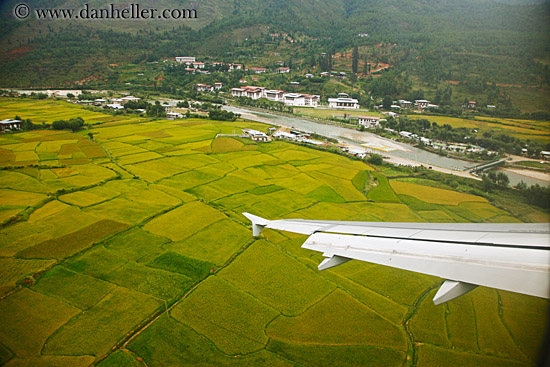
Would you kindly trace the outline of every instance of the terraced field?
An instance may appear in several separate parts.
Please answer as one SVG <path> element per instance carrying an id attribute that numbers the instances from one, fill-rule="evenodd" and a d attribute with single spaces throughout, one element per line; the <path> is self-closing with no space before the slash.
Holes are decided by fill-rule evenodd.
<path id="1" fill-rule="evenodd" d="M 0 222 L 0 366 L 195 366 L 199 365 L 332 366 L 376 365 L 391 366 L 437 366 L 441 364 L 467 366 L 533 366 L 548 310 L 548 301 L 479 287 L 464 297 L 437 307 L 430 302 L 441 279 L 355 261 L 319 273 L 320 254 L 299 248 L 305 237 L 266 229 L 259 239 L 253 238 L 244 211 L 271 218 L 301 218 L 341 220 L 474 222 L 519 221 L 511 213 L 490 204 L 484 198 L 457 192 L 432 181 L 394 178 L 361 162 L 284 142 L 256 143 L 238 138 L 216 138 L 217 134 L 247 128 L 266 131 L 268 126 L 247 121 L 219 122 L 199 119 L 139 121 L 90 112 L 57 102 L 0 100 L 0 118 L 13 118 L 14 114 L 39 120 L 44 107 L 44 122 L 58 113 L 66 118 L 80 115 L 95 122 L 92 142 L 86 133 L 39 131 L 0 135 Z"/>

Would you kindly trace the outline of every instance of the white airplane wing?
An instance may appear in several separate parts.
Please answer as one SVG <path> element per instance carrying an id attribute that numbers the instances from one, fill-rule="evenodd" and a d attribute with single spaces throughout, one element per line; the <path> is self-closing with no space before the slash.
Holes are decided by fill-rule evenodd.
<path id="1" fill-rule="evenodd" d="M 356 259 L 436 276 L 446 279 L 434 298 L 434 304 L 440 304 L 460 296 L 480 285 L 550 299 L 550 224 L 532 224 L 424 223 L 353 222 L 306 220 L 299 219 L 269 220 L 247 213 L 242 213 L 253 223 L 253 236 L 258 236 L 263 228 L 267 228 L 309 235 L 302 247 L 321 252 L 326 259 L 318 266 L 322 270 Z"/>

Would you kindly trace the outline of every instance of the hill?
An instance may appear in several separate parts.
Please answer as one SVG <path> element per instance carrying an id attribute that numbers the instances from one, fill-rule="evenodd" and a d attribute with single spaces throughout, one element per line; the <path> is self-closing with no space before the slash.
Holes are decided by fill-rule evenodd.
<path id="1" fill-rule="evenodd" d="M 256 66 L 279 59 L 305 68 L 323 53 L 349 52 L 355 44 L 365 51 L 359 56 L 374 61 L 388 63 L 399 73 L 405 73 L 415 80 L 432 85 L 445 81 L 459 81 L 477 85 L 497 84 L 548 89 L 550 52 L 548 39 L 550 21 L 548 3 L 515 5 L 486 0 L 481 1 L 433 0 L 356 0 L 250 1 L 208 0 L 199 2 L 167 0 L 155 2 L 141 2 L 142 6 L 160 9 L 197 9 L 197 19 L 135 20 L 37 20 L 33 13 L 26 21 L 13 19 L 13 6 L 17 1 L 9 0 L 0 8 L 2 29 L 0 36 L 0 66 L 5 71 L 0 77 L 0 85 L 6 87 L 40 87 L 121 84 L 113 65 L 136 64 L 141 67 L 148 62 L 157 62 L 180 55 L 188 55 Z M 28 1 L 32 9 L 47 7 L 82 9 L 87 2 L 89 7 L 104 8 L 108 6 L 107 1 L 47 1 Z M 375 45 L 393 45 L 377 51 Z"/>

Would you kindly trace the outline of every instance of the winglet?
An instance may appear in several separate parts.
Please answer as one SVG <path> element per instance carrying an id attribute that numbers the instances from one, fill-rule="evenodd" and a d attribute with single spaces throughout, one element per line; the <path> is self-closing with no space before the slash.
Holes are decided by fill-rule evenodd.
<path id="1" fill-rule="evenodd" d="M 476 288 L 478 285 L 463 282 L 459 282 L 450 280 L 446 280 L 442 285 L 436 294 L 433 300 L 434 304 L 437 305 L 441 304 L 463 295 Z"/>
<path id="2" fill-rule="evenodd" d="M 246 213 L 241 213 L 246 217 L 252 222 L 253 236 L 258 236 L 266 225 L 269 224 L 269 220 L 250 214 L 245 212 Z"/>

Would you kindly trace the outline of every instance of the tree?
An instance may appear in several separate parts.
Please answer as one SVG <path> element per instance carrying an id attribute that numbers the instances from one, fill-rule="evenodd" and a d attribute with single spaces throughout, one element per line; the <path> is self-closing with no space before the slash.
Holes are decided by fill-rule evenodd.
<path id="1" fill-rule="evenodd" d="M 352 71 L 355 75 L 358 71 L 358 61 L 359 57 L 358 50 L 358 45 L 354 46 L 352 53 Z"/>
<path id="2" fill-rule="evenodd" d="M 377 154 L 371 154 L 369 158 L 368 157 L 367 162 L 373 164 L 373 165 L 377 165 L 379 166 L 383 164 L 383 159 L 381 155 Z"/>
<path id="3" fill-rule="evenodd" d="M 391 107 L 393 100 L 391 96 L 386 95 L 383 99 L 383 108 L 387 110 L 391 109 Z"/>

